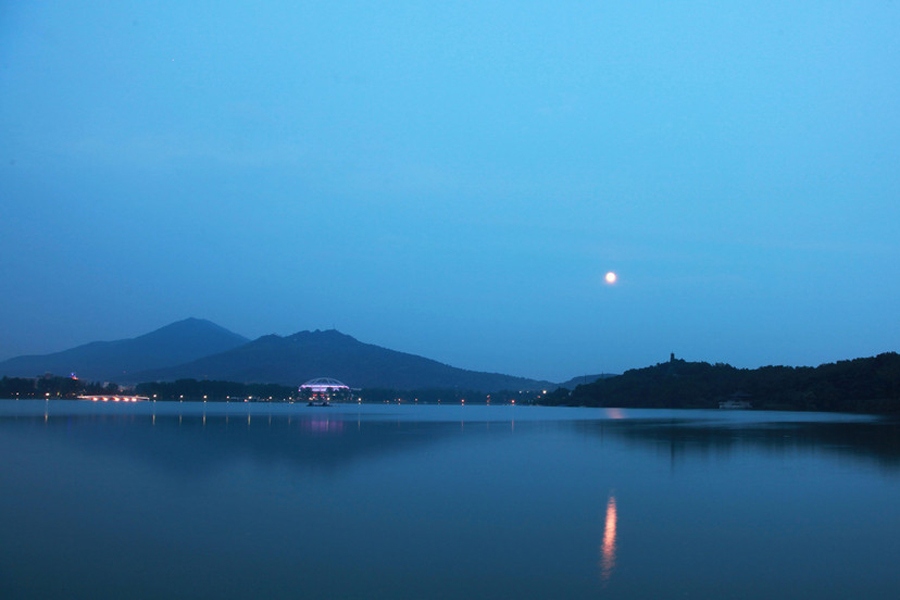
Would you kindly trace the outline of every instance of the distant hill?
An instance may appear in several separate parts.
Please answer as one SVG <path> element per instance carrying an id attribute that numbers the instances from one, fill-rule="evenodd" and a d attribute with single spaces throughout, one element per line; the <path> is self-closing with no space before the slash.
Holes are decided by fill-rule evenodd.
<path id="1" fill-rule="evenodd" d="M 173 367 L 150 370 L 134 374 L 133 381 L 171 381 L 188 378 L 233 381 L 244 383 L 273 383 L 285 385 L 298 385 L 310 379 L 324 376 L 336 378 L 355 388 L 426 389 L 453 389 L 482 391 L 555 389 L 555 384 L 499 374 L 471 371 L 457 368 L 426 358 L 360 342 L 352 337 L 334 330 L 324 331 L 301 331 L 286 337 L 269 335 L 232 349 Z"/>
<path id="2" fill-rule="evenodd" d="M 604 378 L 575 388 L 571 393 L 561 389 L 541 400 L 547 404 L 648 408 L 717 408 L 720 402 L 728 400 L 749 401 L 754 409 L 769 409 L 885 413 L 900 413 L 900 354 L 891 352 L 872 357 L 827 363 L 816 367 L 767 366 L 756 369 L 741 369 L 722 363 L 689 362 L 676 359 L 645 368 L 629 370 L 618 376 Z"/>
<path id="3" fill-rule="evenodd" d="M 579 376 L 558 384 L 560 388 L 564 388 L 571 390 L 580 385 L 585 385 L 604 378 L 614 377 L 617 375 L 605 373 L 607 374 L 599 374 Z"/>
<path id="4" fill-rule="evenodd" d="M 166 326 L 136 338 L 113 341 L 100 341 L 90 343 L 57 353 L 16 357 L 0 363 L 0 375 L 16 377 L 36 377 L 48 372 L 60 375 L 67 375 L 73 372 L 83 379 L 100 381 L 104 380 L 122 382 L 131 381 L 135 372 L 174 366 L 205 356 L 229 350 L 247 343 L 248 339 L 206 320 L 190 318 Z"/>

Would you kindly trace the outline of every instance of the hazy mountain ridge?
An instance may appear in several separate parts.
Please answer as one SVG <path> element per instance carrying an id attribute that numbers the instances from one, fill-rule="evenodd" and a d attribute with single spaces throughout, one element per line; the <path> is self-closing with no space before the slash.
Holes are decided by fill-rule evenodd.
<path id="1" fill-rule="evenodd" d="M 136 374 L 136 378 L 142 381 L 169 381 L 188 378 L 207 379 L 225 379 L 245 383 L 275 383 L 285 385 L 296 385 L 312 378 L 323 376 L 335 377 L 354 387 L 407 389 L 467 389 L 487 392 L 505 390 L 555 388 L 555 384 L 518 377 L 460 369 L 427 358 L 361 342 L 350 336 L 334 330 L 320 331 L 300 331 L 287 337 L 267 335 L 234 349 L 171 368 L 148 371 Z"/>
<path id="2" fill-rule="evenodd" d="M 600 379 L 608 378 L 617 376 L 617 374 L 609 373 L 600 373 L 602 374 L 585 375 L 574 377 L 566 381 L 559 383 L 558 386 L 569 390 L 573 389 L 581 385 L 586 385 L 597 381 Z"/>
<path id="3" fill-rule="evenodd" d="M 75 373 L 82 378 L 94 380 L 131 381 L 135 372 L 173 366 L 212 354 L 228 350 L 247 343 L 248 339 L 207 320 L 187 318 L 134 338 L 111 341 L 95 341 L 59 352 L 43 355 L 30 355 L 15 357 L 0 363 L 0 375 L 23 377 L 36 377 L 48 372 L 60 375 Z"/>
<path id="4" fill-rule="evenodd" d="M 34 377 L 49 373 L 64 375 L 74 372 L 82 379 L 111 381 L 122 384 L 184 379 L 223 380 L 245 383 L 269 383 L 294 386 L 316 377 L 335 377 L 354 387 L 401 389 L 453 389 L 481 391 L 556 389 L 556 384 L 507 375 L 466 370 L 450 366 L 434 360 L 361 342 L 336 330 L 299 332 L 289 336 L 265 335 L 252 341 L 206 320 L 186 319 L 132 339 L 90 343 L 57 353 L 16 357 L 0 363 L 0 376 Z"/>

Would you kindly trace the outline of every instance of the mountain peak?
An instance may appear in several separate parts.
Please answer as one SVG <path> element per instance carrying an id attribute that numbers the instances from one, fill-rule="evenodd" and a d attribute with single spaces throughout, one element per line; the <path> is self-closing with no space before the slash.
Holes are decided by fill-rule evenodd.
<path id="1" fill-rule="evenodd" d="M 288 336 L 288 339 L 296 341 L 338 341 L 336 340 L 357 342 L 358 340 L 349 335 L 342 333 L 336 329 L 322 330 L 317 329 L 315 330 L 303 330 Z"/>
<path id="2" fill-rule="evenodd" d="M 449 389 L 483 391 L 542 389 L 553 384 L 517 377 L 459 369 L 424 357 L 397 351 L 362 342 L 335 329 L 300 331 L 289 336 L 267 335 L 252 341 L 206 320 L 190 317 L 138 337 L 110 342 L 94 342 L 56 354 L 33 357 L 21 357 L 0 363 L 0 374 L 31 377 L 47 372 L 60 373 L 77 372 L 82 379 L 131 383 L 191 378 L 296 385 L 312 378 L 326 376 L 337 378 L 353 386 L 392 389 Z"/>
<path id="3" fill-rule="evenodd" d="M 189 379 L 227 380 L 248 383 L 275 383 L 283 385 L 297 385 L 317 377 L 334 377 L 353 387 L 396 389 L 448 389 L 486 391 L 541 389 L 553 384 L 498 374 L 478 372 L 460 369 L 423 357 L 393 350 L 360 341 L 335 329 L 300 331 L 286 337 L 267 335 L 234 349 L 171 368 L 155 370 L 139 374 L 145 381 Z"/>
<path id="4" fill-rule="evenodd" d="M 33 377 L 46 372 L 61 374 L 76 372 L 84 379 L 107 380 L 126 382 L 131 381 L 131 375 L 136 372 L 173 366 L 213 354 L 229 350 L 247 343 L 248 339 L 209 321 L 195 318 L 188 318 L 165 326 L 134 338 L 105 342 L 93 342 L 64 351 L 45 355 L 17 357 L 0 363 L 0 374 L 15 376 Z"/>
<path id="5" fill-rule="evenodd" d="M 188 317 L 188 318 L 171 323 L 142 336 L 143 337 L 160 333 L 179 332 L 187 333 L 196 332 L 209 332 L 226 333 L 230 335 L 242 339 L 245 343 L 248 339 L 208 320 L 194 317 Z"/>

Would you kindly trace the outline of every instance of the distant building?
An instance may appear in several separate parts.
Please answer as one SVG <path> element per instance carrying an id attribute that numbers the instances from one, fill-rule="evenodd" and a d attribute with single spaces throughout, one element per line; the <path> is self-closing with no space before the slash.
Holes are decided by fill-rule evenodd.
<path id="1" fill-rule="evenodd" d="M 725 400 L 719 402 L 719 409 L 749 409 L 753 407 L 750 401 L 751 395 L 744 392 L 736 392 L 732 394 Z"/>
<path id="2" fill-rule="evenodd" d="M 308 401 L 310 405 L 326 406 L 333 402 L 345 401 L 351 398 L 351 391 L 350 387 L 338 380 L 331 378 L 324 377 L 310 380 L 301 385 L 299 388 L 300 397 Z"/>

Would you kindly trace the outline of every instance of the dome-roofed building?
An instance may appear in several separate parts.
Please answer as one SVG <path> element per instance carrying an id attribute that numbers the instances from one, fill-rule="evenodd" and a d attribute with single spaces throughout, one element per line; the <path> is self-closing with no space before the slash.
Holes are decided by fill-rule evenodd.
<path id="1" fill-rule="evenodd" d="M 327 406 L 333 401 L 345 401 L 350 399 L 351 395 L 351 391 L 350 387 L 338 380 L 331 378 L 323 377 L 313 379 L 306 382 L 299 387 L 299 392 L 302 399 L 308 400 L 309 405 L 322 406 Z"/>

